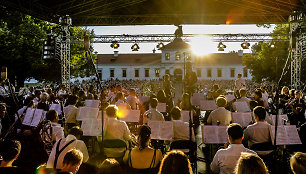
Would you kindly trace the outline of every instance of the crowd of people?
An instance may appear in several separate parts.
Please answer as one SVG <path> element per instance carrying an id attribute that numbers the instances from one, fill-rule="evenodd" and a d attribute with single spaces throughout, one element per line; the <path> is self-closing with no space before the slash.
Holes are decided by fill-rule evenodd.
<path id="1" fill-rule="evenodd" d="M 305 116 L 306 102 L 302 91 L 291 89 L 285 86 L 279 91 L 274 91 L 272 87 L 262 86 L 256 89 L 253 83 L 244 81 L 239 73 L 236 82 L 204 81 L 196 82 L 196 88 L 182 94 L 177 103 L 173 101 L 173 87 L 170 78 L 166 75 L 162 81 L 142 81 L 132 80 L 122 81 L 116 80 L 106 81 L 102 83 L 103 90 L 94 85 L 94 81 L 81 83 L 75 82 L 68 90 L 65 85 L 53 86 L 26 87 L 20 90 L 19 97 L 15 97 L 11 92 L 5 90 L 6 86 L 3 82 L 0 109 L 0 135 L 1 139 L 0 150 L 0 173 L 97 173 L 102 174 L 125 173 L 137 173 L 182 174 L 195 172 L 194 164 L 196 160 L 190 154 L 170 147 L 173 142 L 183 140 L 198 144 L 196 136 L 201 134 L 199 130 L 201 125 L 227 126 L 228 143 L 225 144 L 223 149 L 218 150 L 210 162 L 210 167 L 207 171 L 224 174 L 252 174 L 273 172 L 273 165 L 269 161 L 274 151 L 274 143 L 271 134 L 271 125 L 275 125 L 270 114 L 277 114 L 278 111 L 288 116 L 287 124 L 296 125 L 302 145 L 295 146 L 297 152 L 291 157 L 290 164 L 293 173 L 298 174 L 306 173 L 306 129 Z M 86 105 L 86 100 L 92 100 L 99 101 L 99 110 L 106 113 L 102 136 L 87 137 L 81 128 L 82 120 L 78 119 L 80 108 Z M 149 121 L 171 121 L 173 125 L 173 136 L 170 141 L 151 139 L 152 133 Z M 244 102 L 248 108 L 243 112 L 249 111 L 252 113 L 252 120 L 247 127 L 233 123 L 232 114 L 240 109 L 234 104 L 237 102 Z M 200 107 L 192 104 L 192 97 L 194 92 L 203 94 L 202 100 L 215 100 L 217 108 L 208 112 L 203 116 Z M 22 124 L 29 107 L 45 111 L 45 118 L 36 126 L 30 126 Z M 127 110 L 141 110 L 138 124 L 130 124 L 120 119 L 120 112 Z M 183 111 L 189 111 L 193 117 L 188 122 L 183 122 L 181 116 Z M 162 112 L 157 109 L 159 103 L 165 103 L 166 109 Z M 59 112 L 51 108 L 52 104 L 58 104 L 62 107 Z M 230 99 L 228 95 L 234 96 Z"/>

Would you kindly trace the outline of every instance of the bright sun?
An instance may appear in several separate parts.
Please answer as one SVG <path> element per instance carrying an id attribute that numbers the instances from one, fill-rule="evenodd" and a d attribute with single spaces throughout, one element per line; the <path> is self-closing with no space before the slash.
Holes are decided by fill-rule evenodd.
<path id="1" fill-rule="evenodd" d="M 196 37 L 192 38 L 191 43 L 191 47 L 194 54 L 199 55 L 203 55 L 213 53 L 216 48 L 215 43 L 208 37 L 200 36 L 202 37 Z"/>

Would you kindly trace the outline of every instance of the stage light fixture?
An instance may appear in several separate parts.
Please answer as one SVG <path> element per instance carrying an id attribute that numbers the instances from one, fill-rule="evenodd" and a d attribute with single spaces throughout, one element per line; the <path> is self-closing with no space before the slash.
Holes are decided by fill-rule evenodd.
<path id="1" fill-rule="evenodd" d="M 250 43 L 244 42 L 241 44 L 241 47 L 244 49 L 249 49 Z"/>
<path id="2" fill-rule="evenodd" d="M 111 45 L 110 44 L 111 48 L 118 49 L 120 45 L 119 44 L 117 41 L 113 41 Z"/>
<path id="3" fill-rule="evenodd" d="M 137 43 L 136 43 L 132 45 L 132 48 L 131 46 L 132 51 L 138 51 L 140 48 Z"/>
<path id="4" fill-rule="evenodd" d="M 164 44 L 161 42 L 159 44 L 158 43 L 156 47 L 158 50 L 162 50 L 164 48 Z"/>
<path id="5" fill-rule="evenodd" d="M 218 47 L 217 45 L 218 51 L 224 51 L 225 47 L 226 49 L 226 44 L 225 46 L 222 42 L 219 42 Z"/>

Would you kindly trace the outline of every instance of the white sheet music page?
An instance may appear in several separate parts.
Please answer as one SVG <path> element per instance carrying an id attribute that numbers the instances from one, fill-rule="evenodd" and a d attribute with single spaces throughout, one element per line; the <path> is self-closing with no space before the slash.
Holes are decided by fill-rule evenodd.
<path id="1" fill-rule="evenodd" d="M 289 142 L 291 144 L 302 144 L 301 140 L 298 133 L 297 129 L 295 125 L 287 125 L 289 126 L 284 126 L 285 128 L 285 130 L 288 136 Z"/>
<path id="2" fill-rule="evenodd" d="M 277 131 L 276 145 L 287 145 L 302 144 L 302 143 L 298 134 L 297 129 L 295 125 L 290 125 L 286 126 L 278 126 Z M 275 130 L 275 126 L 271 126 L 272 138 L 273 140 L 271 141 L 274 141 Z"/>
<path id="3" fill-rule="evenodd" d="M 26 125 L 30 126 L 32 121 L 32 119 L 34 115 L 35 109 L 33 108 L 28 108 L 27 110 L 22 124 L 25 125 Z"/>
<path id="4" fill-rule="evenodd" d="M 189 123 L 190 116 L 193 123 L 193 114 L 192 110 L 191 112 L 186 110 L 182 110 L 181 113 L 181 119 L 184 123 L 185 122 Z"/>
<path id="5" fill-rule="evenodd" d="M 229 102 L 235 99 L 235 96 L 233 94 L 229 94 L 225 96 L 228 102 Z"/>
<path id="6" fill-rule="evenodd" d="M 205 110 L 206 111 L 211 110 L 215 110 L 217 108 L 216 104 L 214 100 L 203 100 L 199 103 L 201 103 L 201 110 Z"/>
<path id="7" fill-rule="evenodd" d="M 203 142 L 206 144 L 223 144 L 227 142 L 227 135 L 226 130 L 227 126 L 202 126 L 202 130 Z"/>
<path id="8" fill-rule="evenodd" d="M 250 112 L 232 112 L 232 114 L 233 122 L 236 123 L 240 124 L 243 127 L 247 127 L 252 120 L 252 113 Z"/>
<path id="9" fill-rule="evenodd" d="M 89 107 L 98 108 L 99 108 L 100 100 L 85 100 L 85 106 Z"/>
<path id="10" fill-rule="evenodd" d="M 32 119 L 31 125 L 30 126 L 36 127 L 40 122 L 42 118 L 44 110 L 40 109 L 36 109 L 34 113 L 34 115 Z"/>
<path id="11" fill-rule="evenodd" d="M 191 104 L 195 106 L 200 106 L 200 101 L 203 100 L 204 100 L 204 94 L 200 93 L 194 93 L 191 98 Z"/>
<path id="12" fill-rule="evenodd" d="M 140 110 L 127 110 L 126 112 L 128 113 L 123 117 L 120 118 L 120 120 L 122 120 L 126 122 L 139 122 L 140 112 Z"/>
<path id="13" fill-rule="evenodd" d="M 288 116 L 285 114 L 281 115 L 278 115 L 278 126 L 284 125 L 284 121 L 287 120 L 288 120 Z M 276 115 L 272 115 L 272 120 L 274 126 L 276 122 Z M 287 122 L 286 124 L 288 124 Z"/>
<path id="14" fill-rule="evenodd" d="M 157 107 L 155 108 L 160 112 L 166 112 L 166 103 L 158 103 Z"/>
<path id="15" fill-rule="evenodd" d="M 81 128 L 83 131 L 83 135 L 86 136 L 90 136 L 92 135 L 91 130 L 92 130 L 93 122 L 96 120 L 92 119 L 83 119 L 82 121 Z"/>
<path id="16" fill-rule="evenodd" d="M 249 112 L 250 110 L 250 109 L 247 103 L 243 101 L 241 102 L 234 102 L 233 104 L 236 108 L 237 112 Z"/>
<path id="17" fill-rule="evenodd" d="M 171 121 L 160 121 L 160 129 L 159 140 L 170 140 L 171 142 L 173 135 L 173 122 Z"/>
<path id="18" fill-rule="evenodd" d="M 49 109 L 50 110 L 56 110 L 60 116 L 61 112 L 61 109 L 60 104 L 52 104 Z"/>
<path id="19" fill-rule="evenodd" d="M 148 125 L 151 129 L 151 139 L 159 139 L 160 129 L 160 121 L 150 121 L 149 119 L 148 124 Z"/>
<path id="20" fill-rule="evenodd" d="M 77 118 L 77 120 L 81 120 L 91 118 L 95 118 L 95 120 L 98 116 L 99 112 L 99 108 L 85 107 L 80 107 L 79 110 Z"/>

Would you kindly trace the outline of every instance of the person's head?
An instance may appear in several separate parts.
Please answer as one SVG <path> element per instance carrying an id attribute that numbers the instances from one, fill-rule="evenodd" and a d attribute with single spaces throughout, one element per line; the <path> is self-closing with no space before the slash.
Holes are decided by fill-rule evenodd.
<path id="1" fill-rule="evenodd" d="M 106 109 L 106 113 L 108 117 L 114 118 L 117 117 L 118 111 L 119 110 L 117 106 L 115 105 L 109 105 Z"/>
<path id="2" fill-rule="evenodd" d="M 161 89 L 157 92 L 156 97 L 160 99 L 164 99 L 166 96 L 165 92 L 163 92 L 165 91 Z"/>
<path id="3" fill-rule="evenodd" d="M 151 108 L 156 108 L 158 104 L 158 102 L 157 98 L 154 98 L 150 99 L 150 104 Z"/>
<path id="4" fill-rule="evenodd" d="M 41 91 L 39 90 L 35 90 L 34 94 L 35 96 L 35 97 L 39 98 L 41 94 Z"/>
<path id="5" fill-rule="evenodd" d="M 294 174 L 305 174 L 306 172 L 306 153 L 298 152 L 296 153 L 291 157 L 290 162 L 291 169 Z"/>
<path id="6" fill-rule="evenodd" d="M 26 97 L 26 99 L 24 100 L 24 104 L 22 105 L 26 106 L 31 107 L 34 105 L 33 98 L 32 96 L 30 96 Z"/>
<path id="7" fill-rule="evenodd" d="M 240 78 L 242 77 L 242 74 L 240 73 L 238 73 L 237 77 Z"/>
<path id="8" fill-rule="evenodd" d="M 264 107 L 260 106 L 256 106 L 253 110 L 255 120 L 258 121 L 264 121 L 266 116 L 266 111 Z"/>
<path id="9" fill-rule="evenodd" d="M 62 170 L 66 172 L 72 172 L 73 174 L 77 173 L 78 170 L 82 163 L 83 159 L 83 154 L 80 150 L 74 149 L 70 150 L 65 154 L 63 161 L 63 168 Z"/>
<path id="10" fill-rule="evenodd" d="M 73 127 L 69 130 L 69 134 L 72 135 L 74 135 L 77 139 L 81 139 L 83 135 L 83 131 L 79 126 L 75 126 Z"/>
<path id="11" fill-rule="evenodd" d="M 162 160 L 158 174 L 192 174 L 192 170 L 190 162 L 188 158 L 183 152 L 177 150 L 173 150 L 169 152 Z"/>
<path id="12" fill-rule="evenodd" d="M 262 94 L 261 90 L 257 90 L 259 89 L 255 90 L 254 95 L 255 99 L 259 99 L 262 98 Z"/>
<path id="13" fill-rule="evenodd" d="M 295 91 L 295 89 L 291 89 L 290 91 L 289 89 L 289 95 L 292 97 L 294 97 L 296 89 Z"/>
<path id="14" fill-rule="evenodd" d="M 258 107 L 258 102 L 254 100 L 251 100 L 250 103 L 250 109 L 253 110 L 257 105 Z"/>
<path id="15" fill-rule="evenodd" d="M 66 88 L 64 84 L 63 83 L 60 87 L 61 90 L 65 90 L 65 88 Z"/>
<path id="16" fill-rule="evenodd" d="M 4 103 L 0 103 L 0 119 L 4 118 L 6 114 L 7 109 L 6 108 L 6 104 Z"/>
<path id="17" fill-rule="evenodd" d="M 135 90 L 136 89 L 132 88 L 129 90 L 129 94 L 133 96 L 135 96 Z"/>
<path id="18" fill-rule="evenodd" d="M 150 127 L 146 125 L 141 125 L 143 126 L 140 126 L 139 130 L 138 143 L 139 149 L 140 151 L 144 149 L 146 146 L 147 148 L 150 139 L 151 129 Z"/>
<path id="19" fill-rule="evenodd" d="M 213 86 L 213 90 L 215 91 L 219 90 L 219 86 L 220 85 L 216 84 L 214 85 Z"/>
<path id="20" fill-rule="evenodd" d="M 295 98 L 297 99 L 301 99 L 303 97 L 303 93 L 301 91 L 297 90 L 296 92 L 295 90 Z"/>
<path id="21" fill-rule="evenodd" d="M 46 114 L 46 120 L 50 120 L 49 121 L 57 123 L 59 119 L 58 114 L 56 110 L 49 110 Z"/>
<path id="22" fill-rule="evenodd" d="M 258 156 L 254 154 L 250 153 L 242 152 L 240 157 L 237 163 L 236 168 L 236 174 L 268 174 L 268 171 L 266 166 L 262 159 Z"/>
<path id="23" fill-rule="evenodd" d="M 69 95 L 67 101 L 68 105 L 75 105 L 77 103 L 78 97 L 79 96 L 73 95 Z"/>
<path id="24" fill-rule="evenodd" d="M 175 120 L 180 120 L 181 118 L 181 109 L 179 107 L 175 106 L 176 107 L 173 107 L 170 113 L 172 119 Z"/>
<path id="25" fill-rule="evenodd" d="M 247 94 L 247 90 L 245 89 L 240 89 L 239 91 L 240 97 L 246 97 Z"/>
<path id="26" fill-rule="evenodd" d="M 237 123 L 234 123 L 230 124 L 227 128 L 227 132 L 230 144 L 241 144 L 241 142 L 243 138 L 243 131 L 242 127 L 238 124 Z"/>
<path id="27" fill-rule="evenodd" d="M 286 86 L 284 86 L 281 91 L 281 94 L 286 94 L 286 96 L 289 92 L 289 88 Z"/>
<path id="28" fill-rule="evenodd" d="M 260 88 L 262 92 L 265 92 L 266 91 L 265 86 L 261 86 Z"/>
<path id="29" fill-rule="evenodd" d="M 40 97 L 40 101 L 43 102 L 47 101 L 49 96 L 49 94 L 45 92 L 44 92 L 42 93 L 41 93 Z"/>
<path id="30" fill-rule="evenodd" d="M 117 99 L 119 99 L 123 100 L 124 99 L 123 94 L 122 92 L 118 92 L 116 96 Z"/>
<path id="31" fill-rule="evenodd" d="M 216 100 L 216 105 L 219 107 L 225 107 L 227 103 L 227 101 L 225 97 L 218 97 Z"/>
<path id="32" fill-rule="evenodd" d="M 106 159 L 99 165 L 99 170 L 98 174 L 118 174 L 123 173 L 123 171 L 118 161 L 114 159 L 110 158 Z"/>
<path id="33" fill-rule="evenodd" d="M 1 155 L 4 162 L 6 162 L 6 163 L 15 161 L 18 157 L 20 153 L 21 149 L 21 143 L 19 141 L 15 140 L 5 140 L 5 141 L 1 143 L 0 148 L 0 155 Z"/>

